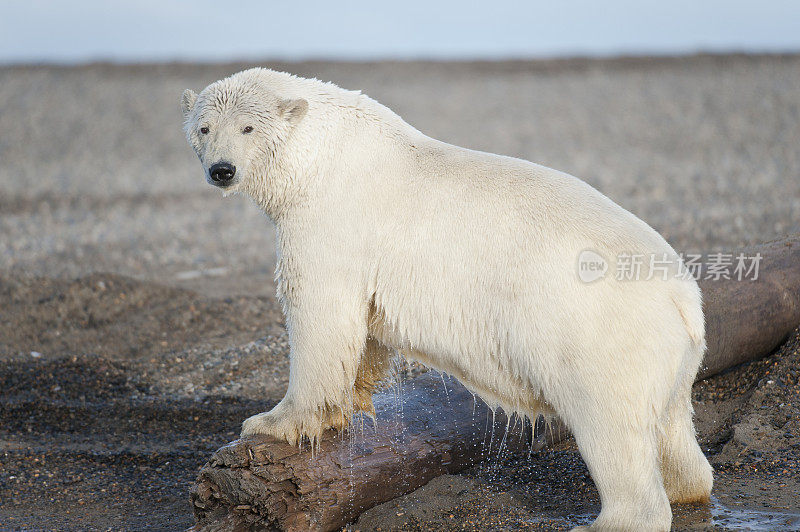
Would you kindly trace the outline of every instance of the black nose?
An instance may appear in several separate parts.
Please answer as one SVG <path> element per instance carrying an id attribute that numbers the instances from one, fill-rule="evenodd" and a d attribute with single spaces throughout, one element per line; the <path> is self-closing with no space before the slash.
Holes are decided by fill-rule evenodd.
<path id="1" fill-rule="evenodd" d="M 236 170 L 235 166 L 226 162 L 220 162 L 211 166 L 209 170 L 209 174 L 215 185 L 221 186 L 229 184 L 235 175 Z"/>

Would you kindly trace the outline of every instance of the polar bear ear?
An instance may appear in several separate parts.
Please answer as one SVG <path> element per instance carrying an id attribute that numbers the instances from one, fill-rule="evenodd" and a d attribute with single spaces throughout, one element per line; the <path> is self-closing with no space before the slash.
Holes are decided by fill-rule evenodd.
<path id="1" fill-rule="evenodd" d="M 281 114 L 290 124 L 295 125 L 304 117 L 308 110 L 308 102 L 304 99 L 299 99 L 281 100 L 278 107 Z"/>
<path id="2" fill-rule="evenodd" d="M 197 94 L 190 89 L 186 89 L 183 93 L 181 99 L 181 107 L 184 117 L 186 119 L 193 108 L 197 99 Z"/>

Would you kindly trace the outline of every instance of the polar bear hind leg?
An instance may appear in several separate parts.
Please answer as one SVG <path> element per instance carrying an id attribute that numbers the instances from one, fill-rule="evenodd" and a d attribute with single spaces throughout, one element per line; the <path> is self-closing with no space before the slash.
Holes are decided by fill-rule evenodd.
<path id="1" fill-rule="evenodd" d="M 610 396 L 592 405 L 583 405 L 584 411 L 574 424 L 565 419 L 573 432 L 580 451 L 598 490 L 601 500 L 601 512 L 589 528 L 580 527 L 576 530 L 611 531 L 670 530 L 671 510 L 660 472 L 656 428 L 656 419 L 642 419 L 641 412 L 621 407 L 607 408 L 616 398 Z"/>
<path id="2" fill-rule="evenodd" d="M 713 470 L 698 444 L 692 419 L 693 413 L 691 402 L 691 389 L 694 373 L 687 375 L 679 382 L 663 417 L 659 437 L 660 465 L 666 491 L 670 501 L 674 503 L 708 503 L 713 482 Z"/>

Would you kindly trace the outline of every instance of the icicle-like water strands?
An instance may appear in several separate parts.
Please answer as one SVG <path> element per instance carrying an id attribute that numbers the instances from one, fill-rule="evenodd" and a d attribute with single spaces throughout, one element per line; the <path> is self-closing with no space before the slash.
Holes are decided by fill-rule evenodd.
<path id="1" fill-rule="evenodd" d="M 403 428 L 403 378 L 404 380 L 403 371 L 404 367 L 407 363 L 403 357 L 398 355 L 395 358 L 393 362 L 394 373 L 393 377 L 395 394 L 394 398 L 395 400 L 394 404 L 395 426 Z M 394 435 L 399 438 L 402 438 L 402 431 Z"/>
<path id="2" fill-rule="evenodd" d="M 445 376 L 443 372 L 439 372 L 442 382 L 444 389 L 445 395 L 447 399 L 448 405 L 451 405 L 450 398 L 449 394 L 447 390 L 447 385 L 445 380 Z"/>
<path id="3" fill-rule="evenodd" d="M 356 420 L 355 418 L 351 421 L 351 425 L 346 429 L 348 441 L 349 458 L 347 470 L 348 470 L 348 480 L 350 497 L 348 499 L 348 503 L 352 505 L 353 501 L 355 498 L 355 477 L 354 468 L 356 440 L 356 433 L 354 425 Z M 363 415 L 358 415 L 361 426 L 361 434 L 363 439 Z"/>
<path id="4" fill-rule="evenodd" d="M 490 458 L 491 454 L 492 444 L 494 437 L 496 422 L 497 407 L 490 406 L 491 416 L 491 424 L 489 436 L 488 447 L 486 453 L 487 458 Z"/>
<path id="5" fill-rule="evenodd" d="M 497 454 L 498 461 L 501 461 L 503 457 L 503 451 L 505 448 L 506 441 L 508 436 L 510 427 L 511 419 L 515 414 L 510 415 L 512 416 L 507 416 L 506 424 L 504 428 L 503 438 L 501 439 Z"/>
<path id="6" fill-rule="evenodd" d="M 488 442 L 484 436 L 483 442 L 483 446 L 481 454 L 482 460 L 479 469 L 485 474 L 491 476 L 497 466 L 497 462 L 492 455 L 492 450 L 497 421 L 498 407 L 487 404 L 487 425 L 485 432 L 488 437 Z"/>

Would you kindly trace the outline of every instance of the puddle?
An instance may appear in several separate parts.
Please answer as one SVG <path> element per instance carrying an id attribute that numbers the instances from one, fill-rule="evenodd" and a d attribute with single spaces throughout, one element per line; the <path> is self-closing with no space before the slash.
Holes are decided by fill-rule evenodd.
<path id="1" fill-rule="evenodd" d="M 762 511 L 743 508 L 733 508 L 722 504 L 716 498 L 712 498 L 710 509 L 711 515 L 711 524 L 715 526 L 726 530 L 747 531 L 800 531 L 800 513 L 784 513 L 777 511 Z"/>
<path id="2" fill-rule="evenodd" d="M 708 529 L 737 531 L 768 532 L 800 531 L 800 513 L 783 512 L 775 510 L 764 511 L 745 508 L 738 508 L 726 506 L 713 497 L 709 506 L 683 506 L 673 507 L 673 530 L 704 530 Z M 593 514 L 568 515 L 565 520 L 571 526 L 589 525 L 597 515 Z M 547 518 L 530 520 L 531 524 L 541 524 L 549 522 Z"/>

